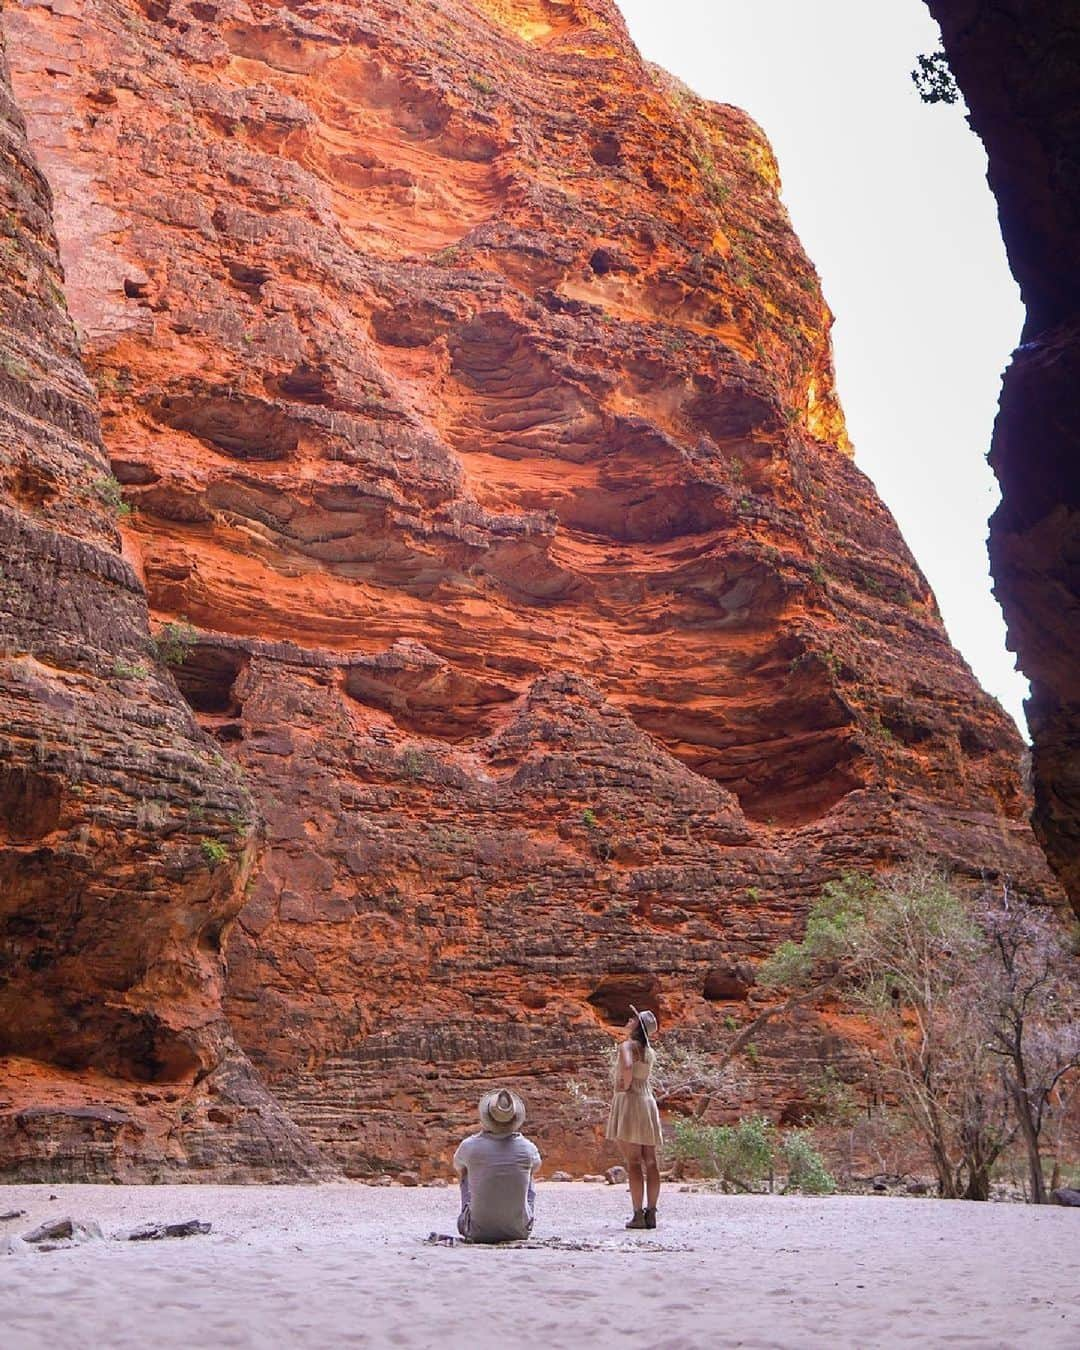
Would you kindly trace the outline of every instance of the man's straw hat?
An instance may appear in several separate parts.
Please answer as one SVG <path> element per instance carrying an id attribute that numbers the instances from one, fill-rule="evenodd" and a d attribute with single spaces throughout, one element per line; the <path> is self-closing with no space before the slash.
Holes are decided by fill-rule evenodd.
<path id="1" fill-rule="evenodd" d="M 513 1091 L 504 1088 L 491 1091 L 483 1096 L 479 1103 L 479 1117 L 485 1131 L 498 1135 L 505 1135 L 519 1132 L 526 1119 L 526 1109 L 523 1100 Z"/>

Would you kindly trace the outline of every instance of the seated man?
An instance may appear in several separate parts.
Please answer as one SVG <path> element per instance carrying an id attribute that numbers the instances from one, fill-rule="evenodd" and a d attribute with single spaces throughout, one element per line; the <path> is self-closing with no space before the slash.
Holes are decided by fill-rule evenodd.
<path id="1" fill-rule="evenodd" d="M 453 1165 L 460 1178 L 462 1208 L 458 1220 L 458 1232 L 469 1241 L 487 1243 L 526 1239 L 530 1234 L 534 1219 L 534 1200 L 533 1175 L 541 1163 L 541 1156 L 535 1145 L 519 1132 L 527 1116 L 523 1101 L 512 1091 L 501 1089 L 486 1094 L 479 1102 L 479 1117 L 484 1130 L 463 1140 L 454 1156 Z"/>

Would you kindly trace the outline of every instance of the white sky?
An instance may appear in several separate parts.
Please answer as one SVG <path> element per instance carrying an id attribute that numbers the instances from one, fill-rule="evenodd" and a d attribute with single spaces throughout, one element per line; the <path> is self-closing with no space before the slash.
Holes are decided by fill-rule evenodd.
<path id="1" fill-rule="evenodd" d="M 1003 617 L 991 593 L 986 547 L 987 521 L 999 495 L 986 460 L 1004 365 L 1019 336 L 1024 311 L 1006 262 L 981 144 L 967 126 L 961 106 L 922 105 L 909 76 L 917 54 L 938 47 L 938 30 L 921 0 L 617 0 L 640 50 L 704 96 L 744 108 L 761 124 L 779 158 L 784 197 L 796 230 L 822 278 L 826 298 L 835 314 L 834 345 L 839 388 L 859 466 L 873 479 L 936 593 L 950 635 L 985 688 L 1000 700 L 1027 736 L 1022 707 L 1028 687 L 1005 648 Z"/>

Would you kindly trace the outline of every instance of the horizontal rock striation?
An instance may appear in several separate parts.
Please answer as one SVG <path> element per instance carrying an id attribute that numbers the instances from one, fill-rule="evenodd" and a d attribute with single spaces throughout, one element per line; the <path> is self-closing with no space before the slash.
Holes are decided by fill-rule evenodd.
<path id="1" fill-rule="evenodd" d="M 14 106 L 0 43 L 0 183 L 3 241 L 0 253 L 0 630 L 0 1179 L 150 1179 L 178 1168 L 240 1178 L 307 1174 L 317 1156 L 260 1085 L 233 1040 L 221 1011 L 223 942 L 240 905 L 251 856 L 251 803 L 232 769 L 197 725 L 150 640 L 145 594 L 131 564 L 122 556 L 116 522 L 120 498 L 100 437 L 96 400 L 82 367 L 64 297 L 46 185 L 29 151 L 22 119 Z"/>
<path id="2" fill-rule="evenodd" d="M 194 715 L 240 772 L 265 823 L 263 845 L 227 949 L 226 1009 L 237 1039 L 309 1138 L 349 1174 L 443 1167 L 483 1085 L 505 1077 L 526 1091 L 548 1157 L 596 1170 L 597 1127 L 566 1087 L 602 1064 L 601 1049 L 633 1000 L 705 1045 L 759 1013 L 754 964 L 794 930 L 823 882 L 848 867 L 876 868 L 915 851 L 937 855 L 972 882 L 1006 875 L 1031 895 L 1053 887 L 1027 822 L 1017 733 L 948 643 L 931 593 L 872 486 L 854 465 L 832 383 L 828 308 L 779 200 L 777 166 L 759 129 L 737 109 L 707 104 L 641 60 L 607 0 L 372 0 L 312 5 L 93 0 L 75 10 L 25 8 L 3 14 L 34 147 L 53 186 L 68 298 L 99 390 L 107 452 L 126 505 L 124 540 L 158 621 L 192 625 L 175 678 Z M 744 1100 L 791 1118 L 816 1061 L 854 1054 L 832 1015 L 803 1012 L 761 1035 L 741 1090 Z M 128 706 L 151 706 L 158 669 L 125 683 Z"/>
<path id="3" fill-rule="evenodd" d="M 1006 247 L 1027 311 L 1022 340 L 1005 375 L 990 459 L 1002 489 L 1002 501 L 991 522 L 990 553 L 997 594 L 1006 615 L 1010 641 L 1033 688 L 1027 710 L 1032 736 L 1036 831 L 1075 908 L 1080 912 L 1080 419 L 1080 118 L 1080 19 L 1073 8 L 1048 0 L 983 3 L 930 0 L 930 8 L 941 25 L 945 48 L 970 110 L 970 122 L 985 144 Z"/>

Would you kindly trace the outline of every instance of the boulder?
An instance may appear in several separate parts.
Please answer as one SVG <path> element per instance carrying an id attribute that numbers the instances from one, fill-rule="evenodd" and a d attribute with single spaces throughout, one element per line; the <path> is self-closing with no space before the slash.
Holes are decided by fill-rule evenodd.
<path id="1" fill-rule="evenodd" d="M 79 1245 L 87 1242 L 101 1240 L 103 1236 L 100 1226 L 93 1220 L 80 1221 L 67 1216 L 44 1222 L 23 1235 L 23 1241 L 34 1246 L 39 1250 L 46 1251 Z"/>
<path id="2" fill-rule="evenodd" d="M 212 1227 L 210 1221 L 190 1220 L 171 1224 L 157 1223 L 147 1223 L 131 1231 L 128 1235 L 128 1241 L 149 1241 L 209 1234 Z"/>

